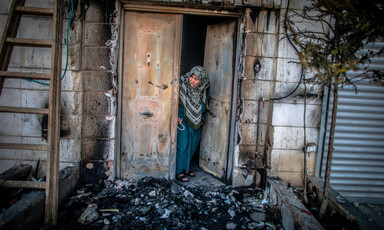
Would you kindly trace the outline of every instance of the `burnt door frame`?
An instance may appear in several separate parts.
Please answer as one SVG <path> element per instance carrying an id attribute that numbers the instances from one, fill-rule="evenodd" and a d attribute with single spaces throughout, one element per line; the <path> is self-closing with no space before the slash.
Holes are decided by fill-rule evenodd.
<path id="1" fill-rule="evenodd" d="M 227 154 L 227 165 L 225 182 L 230 184 L 232 177 L 233 170 L 235 139 L 236 105 L 238 94 L 238 79 L 240 78 L 241 72 L 237 71 L 240 64 L 240 58 L 242 51 L 241 26 L 242 18 L 246 15 L 243 13 L 233 12 L 222 10 L 198 9 L 175 7 L 169 7 L 126 3 L 122 2 L 120 10 L 120 28 L 124 27 L 124 12 L 127 11 L 161 13 L 170 13 L 183 15 L 187 14 L 207 16 L 217 16 L 237 18 L 236 25 L 236 35 L 234 47 L 234 52 L 232 88 L 231 114 L 229 124 L 230 124 L 228 136 L 229 136 L 229 144 Z M 120 33 L 119 37 L 120 43 L 119 51 L 118 84 L 117 120 L 116 125 L 116 131 L 115 135 L 116 139 L 115 144 L 115 153 L 114 174 L 115 178 L 121 178 L 121 142 L 122 120 L 122 92 L 122 81 L 124 48 L 122 41 L 124 41 L 124 34 L 122 29 L 120 29 Z M 174 143 L 171 148 L 171 152 L 176 150 L 176 143 Z M 174 172 L 171 171 L 169 179 L 174 179 Z M 181 42 L 179 48 L 179 57 L 181 57 Z M 178 102 L 178 93 L 176 93 L 177 97 L 174 101 Z M 174 118 L 175 122 L 174 130 L 176 130 L 176 118 Z M 176 88 L 178 89 L 179 85 L 177 81 Z M 180 75 L 176 77 L 179 79 Z M 180 38 L 182 42 L 181 34 Z M 180 26 L 182 27 L 182 22 Z"/>
<path id="2" fill-rule="evenodd" d="M 211 82 L 210 94 L 211 98 L 209 107 L 211 111 L 215 116 L 208 115 L 203 126 L 200 147 L 199 165 L 202 170 L 212 175 L 222 181 L 227 183 L 229 152 L 229 143 L 231 134 L 230 129 L 233 87 L 234 65 L 235 57 L 236 31 L 237 25 L 236 20 L 231 19 L 208 25 L 206 29 L 206 35 L 204 63 L 205 67 Z"/>

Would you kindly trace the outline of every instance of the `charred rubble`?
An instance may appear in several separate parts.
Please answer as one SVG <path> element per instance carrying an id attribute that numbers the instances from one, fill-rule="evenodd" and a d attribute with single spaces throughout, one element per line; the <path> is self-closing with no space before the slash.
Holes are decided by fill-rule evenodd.
<path id="1" fill-rule="evenodd" d="M 283 229 L 280 218 L 273 208 L 269 206 L 262 190 L 232 188 L 231 186 L 214 187 L 196 186 L 181 183 L 171 180 L 146 177 L 136 182 L 121 180 L 105 183 L 80 185 L 77 191 L 63 206 L 59 215 L 59 223 L 57 229 L 200 229 L 266 229 L 270 230 Z"/>

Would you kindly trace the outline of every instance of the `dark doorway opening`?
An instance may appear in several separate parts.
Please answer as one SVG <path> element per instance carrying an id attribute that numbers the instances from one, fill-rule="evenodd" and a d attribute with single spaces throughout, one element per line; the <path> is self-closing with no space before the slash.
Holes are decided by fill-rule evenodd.
<path id="1" fill-rule="evenodd" d="M 183 15 L 182 47 L 181 53 L 180 70 L 180 74 L 183 75 L 195 66 L 204 66 L 204 61 L 206 41 L 207 29 L 208 26 L 211 25 L 224 23 L 230 21 L 234 21 L 235 19 L 231 17 L 210 16 L 190 15 Z M 199 157 L 200 143 L 194 154 L 190 167 L 193 171 L 199 168 L 199 163 L 200 155 Z"/>
<path id="2" fill-rule="evenodd" d="M 205 45 L 207 26 L 210 25 L 221 23 L 232 20 L 234 20 L 233 18 L 213 16 L 184 15 L 183 16 L 183 26 L 182 43 L 181 58 L 180 73 L 183 74 L 187 73 L 191 68 L 198 65 L 203 67 L 205 50 Z"/>

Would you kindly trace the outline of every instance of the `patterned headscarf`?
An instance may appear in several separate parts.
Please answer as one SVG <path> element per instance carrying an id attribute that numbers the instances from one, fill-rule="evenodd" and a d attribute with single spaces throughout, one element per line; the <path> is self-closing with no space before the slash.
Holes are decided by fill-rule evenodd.
<path id="1" fill-rule="evenodd" d="M 196 129 L 200 126 L 202 117 L 202 109 L 201 100 L 208 108 L 207 101 L 207 91 L 209 87 L 209 81 L 208 77 L 204 68 L 200 66 L 195 66 L 187 73 L 181 77 L 180 84 L 180 103 L 184 108 L 187 123 L 193 128 Z M 200 82 L 197 87 L 191 87 L 189 80 L 189 78 L 193 73 L 199 78 Z"/>

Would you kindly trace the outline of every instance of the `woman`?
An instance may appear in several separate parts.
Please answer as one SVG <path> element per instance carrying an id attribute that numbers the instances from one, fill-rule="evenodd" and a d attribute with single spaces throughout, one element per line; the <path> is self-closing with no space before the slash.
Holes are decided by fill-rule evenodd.
<path id="1" fill-rule="evenodd" d="M 201 130 L 200 128 L 204 119 L 204 112 L 207 108 L 207 97 L 209 85 L 209 80 L 204 68 L 200 66 L 195 66 L 187 73 L 180 78 L 179 104 L 178 117 L 177 149 L 176 164 L 176 179 L 183 182 L 189 182 L 188 176 L 192 177 L 196 175 L 189 169 L 191 160 L 200 140 L 201 134 Z"/>

